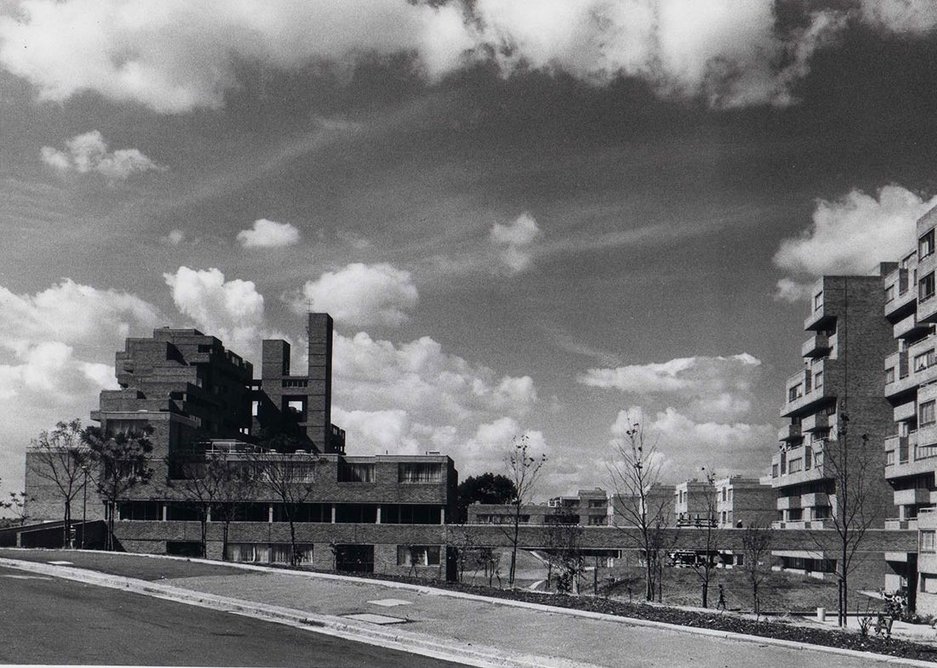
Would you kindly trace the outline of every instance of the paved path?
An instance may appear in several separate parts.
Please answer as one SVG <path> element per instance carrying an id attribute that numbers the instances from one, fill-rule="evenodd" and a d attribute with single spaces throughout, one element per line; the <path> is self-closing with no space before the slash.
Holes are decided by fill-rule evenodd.
<path id="1" fill-rule="evenodd" d="M 415 586 L 269 569 L 246 570 L 205 564 L 190 572 L 180 565 L 167 566 L 169 560 L 153 559 L 147 572 L 163 569 L 164 575 L 158 586 L 284 609 L 317 619 L 348 620 L 348 615 L 377 614 L 404 621 L 388 626 L 359 622 L 397 635 L 403 647 L 409 642 L 451 648 L 453 657 L 475 655 L 475 665 L 598 666 L 807 666 L 822 665 L 829 668 L 894 665 L 898 660 L 834 653 L 803 645 L 792 646 L 765 639 L 741 639 L 714 632 L 707 636 L 697 631 L 587 613 L 579 614 L 543 606 L 520 605 Z M 106 555 L 110 559 L 125 564 L 145 557 Z M 74 563 L 94 556 L 73 553 Z M 14 556 L 15 552 L 2 550 L 0 556 Z M 31 552 L 29 558 L 41 558 L 41 552 Z"/>
<path id="2" fill-rule="evenodd" d="M 453 663 L 313 633 L 283 625 L 101 587 L 0 567 L 0 664 L 62 664 L 244 666 L 297 666 L 350 667 L 368 665 L 402 668 L 442 668 Z"/>

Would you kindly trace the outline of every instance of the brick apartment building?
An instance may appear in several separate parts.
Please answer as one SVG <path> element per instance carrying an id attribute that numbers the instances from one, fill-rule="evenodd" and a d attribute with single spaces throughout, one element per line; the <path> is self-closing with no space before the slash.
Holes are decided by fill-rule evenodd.
<path id="1" fill-rule="evenodd" d="M 150 339 L 127 339 L 125 350 L 116 354 L 116 372 L 120 389 L 103 391 L 93 418 L 107 435 L 152 428 L 151 482 L 133 489 L 117 508 L 115 535 L 123 549 L 134 552 L 196 554 L 200 546 L 200 527 L 194 507 L 172 480 L 179 475 L 167 464 L 179 453 L 223 452 L 233 461 L 250 456 L 253 462 L 286 458 L 315 477 L 313 492 L 301 505 L 297 534 L 306 561 L 317 567 L 359 571 L 444 573 L 448 568 L 444 525 L 454 514 L 458 474 L 451 459 L 443 455 L 353 457 L 345 454 L 344 432 L 330 422 L 332 320 L 327 314 L 309 314 L 309 366 L 307 375 L 290 375 L 289 346 L 285 341 L 263 341 L 262 379 L 253 381 L 252 366 L 224 347 L 218 339 L 194 330 L 158 328 Z M 284 561 L 289 553 L 289 530 L 281 503 L 260 485 L 235 505 L 236 519 L 230 526 L 227 557 L 234 560 L 264 562 Z M 35 452 L 27 452 L 26 485 L 32 519 L 61 520 L 61 502 L 48 483 L 34 472 L 40 464 Z M 222 526 L 209 520 L 207 548 L 210 558 L 222 557 Z M 104 516 L 101 501 L 89 492 L 88 519 Z M 289 435 L 288 446 L 270 446 L 258 436 Z"/>
<path id="2" fill-rule="evenodd" d="M 716 520 L 718 528 L 738 528 L 750 526 L 769 526 L 776 516 L 776 495 L 769 482 L 764 482 L 759 479 L 739 476 L 732 476 L 714 481 L 716 499 Z"/>
<path id="3" fill-rule="evenodd" d="M 645 515 L 650 523 L 655 518 L 659 518 L 661 525 L 667 527 L 674 526 L 676 521 L 674 510 L 676 498 L 676 486 L 659 483 L 655 483 L 648 488 L 645 494 Z M 641 501 L 639 495 L 614 494 L 610 502 L 610 522 L 613 526 L 620 527 L 633 525 L 637 516 L 641 513 Z"/>
<path id="4" fill-rule="evenodd" d="M 523 504 L 520 509 L 520 523 L 525 525 L 542 526 L 552 524 L 563 524 L 585 526 L 608 526 L 609 501 L 605 490 L 598 488 L 590 490 L 579 490 L 577 495 L 553 497 L 545 504 Z M 516 510 L 512 504 L 486 504 L 476 503 L 469 506 L 467 524 L 513 524 Z"/>
<path id="5" fill-rule="evenodd" d="M 701 526 L 716 522 L 715 513 L 715 490 L 709 482 L 693 479 L 676 484 L 674 494 L 674 524 L 679 527 L 686 526 Z"/>
<path id="6" fill-rule="evenodd" d="M 892 353 L 884 359 L 885 395 L 893 408 L 893 423 L 884 442 L 885 461 L 884 474 L 893 491 L 893 502 L 898 512 L 886 522 L 886 529 L 917 529 L 920 511 L 933 509 L 937 501 L 936 471 L 937 467 L 937 418 L 934 413 L 937 396 L 937 360 L 935 356 L 937 313 L 937 299 L 935 295 L 935 269 L 937 265 L 935 250 L 935 228 L 937 213 L 936 208 L 924 215 L 916 224 L 917 243 L 884 278 L 884 315 L 893 327 Z M 937 611 L 937 565 L 933 556 L 934 514 L 921 515 L 919 552 L 886 552 L 886 558 L 890 569 L 886 576 L 886 588 L 893 590 L 906 586 L 913 597 L 917 593 L 919 610 Z"/>
<path id="7" fill-rule="evenodd" d="M 885 460 L 882 444 L 892 425 L 892 408 L 886 400 L 880 364 L 894 343 L 890 324 L 883 318 L 884 300 L 881 275 L 875 276 L 824 276 L 813 286 L 809 313 L 803 325 L 809 336 L 801 348 L 802 369 L 785 381 L 785 401 L 779 413 L 789 421 L 779 432 L 780 447 L 771 462 L 771 481 L 777 495 L 775 529 L 830 528 L 839 490 L 832 462 L 842 447 L 849 447 L 850 458 L 862 458 L 870 472 L 867 493 L 877 501 L 867 506 L 874 515 L 872 527 L 882 527 L 891 513 L 884 500 L 890 496 L 886 481 L 878 472 L 884 470 Z M 774 551 L 784 567 L 818 574 L 836 571 L 836 555 L 805 545 L 803 550 Z M 882 577 L 884 563 L 863 563 L 858 579 L 871 582 Z M 848 415 L 848 435 L 845 441 L 842 437 L 843 417 Z M 888 274 L 896 265 L 881 265 L 881 274 Z"/>

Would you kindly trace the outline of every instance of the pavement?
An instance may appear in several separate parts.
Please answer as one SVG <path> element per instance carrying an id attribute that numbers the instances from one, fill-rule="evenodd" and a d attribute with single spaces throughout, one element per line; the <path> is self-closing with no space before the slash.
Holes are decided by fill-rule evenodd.
<path id="1" fill-rule="evenodd" d="M 934 666 L 924 662 L 704 629 L 698 629 L 460 593 L 410 584 L 262 567 L 145 556 L 4 549 L 0 551 L 0 566 L 104 586 L 281 623 L 310 631 L 468 665 L 485 666 L 711 666 L 746 665 L 846 667 L 900 665 Z M 140 573 L 148 579 L 127 576 Z"/>

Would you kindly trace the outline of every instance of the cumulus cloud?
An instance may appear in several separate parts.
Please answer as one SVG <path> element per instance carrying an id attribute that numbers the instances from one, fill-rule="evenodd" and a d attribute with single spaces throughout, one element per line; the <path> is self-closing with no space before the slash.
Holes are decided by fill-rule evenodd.
<path id="1" fill-rule="evenodd" d="M 808 73 L 814 53 L 844 32 L 851 17 L 884 32 L 922 33 L 932 29 L 935 12 L 929 0 L 855 0 L 852 6 L 805 12 L 796 29 L 778 23 L 774 3 L 745 0 L 602 0 L 518 2 L 514 0 L 477 0 L 439 4 L 384 0 L 312 0 L 271 4 L 257 0 L 240 2 L 164 0 L 156 11 L 144 0 L 55 1 L 23 0 L 16 15 L 0 18 L 0 65 L 37 86 L 41 99 L 61 101 L 81 91 L 94 90 L 112 100 L 140 103 L 160 112 L 179 113 L 202 107 L 220 108 L 227 91 L 238 87 L 237 62 L 256 62 L 286 71 L 322 65 L 348 70 L 365 57 L 409 53 L 431 81 L 478 61 L 493 62 L 505 76 L 528 69 L 564 72 L 600 86 L 622 75 L 643 78 L 664 97 L 702 97 L 714 108 L 793 103 L 792 86 Z"/>
<path id="2" fill-rule="evenodd" d="M 750 396 L 752 388 L 761 372 L 761 361 L 746 352 L 731 356 L 699 356 L 673 359 L 666 362 L 622 366 L 614 368 L 593 368 L 576 378 L 579 383 L 592 387 L 618 390 L 627 394 L 640 396 L 657 395 L 671 395 L 680 397 L 695 414 L 725 417 L 743 415 L 751 409 Z"/>
<path id="3" fill-rule="evenodd" d="M 0 285 L 0 411 L 4 416 L 0 429 L 0 476 L 12 482 L 21 478 L 24 450 L 30 439 L 59 419 L 86 415 L 94 405 L 100 389 L 117 387 L 113 363 L 115 350 L 122 349 L 124 337 L 144 334 L 159 324 L 161 317 L 155 307 L 132 294 L 111 290 L 103 290 L 65 279 L 59 283 L 35 294 L 16 294 Z"/>
<path id="4" fill-rule="evenodd" d="M 167 244 L 173 246 L 178 246 L 185 242 L 187 239 L 185 232 L 180 229 L 171 229 L 162 239 L 162 241 Z"/>
<path id="5" fill-rule="evenodd" d="M 336 271 L 323 273 L 317 280 L 307 282 L 302 289 L 302 300 L 294 300 L 294 307 L 302 312 L 309 307 L 315 311 L 327 311 L 340 323 L 357 326 L 379 324 L 393 327 L 400 326 L 408 320 L 408 312 L 416 306 L 419 296 L 410 273 L 385 263 L 373 264 L 352 263 Z"/>
<path id="6" fill-rule="evenodd" d="M 528 433 L 544 446 L 542 434 L 524 427 L 521 422 L 537 401 L 536 386 L 530 377 L 500 376 L 491 369 L 445 352 L 439 343 L 428 337 L 401 344 L 372 339 L 366 332 L 350 337 L 336 334 L 333 360 L 335 404 L 333 419 L 344 428 L 356 452 L 398 452 L 421 453 L 431 449 L 441 451 L 457 459 L 461 474 L 466 475 L 488 469 L 501 470 L 503 456 L 513 437 Z"/>
<path id="7" fill-rule="evenodd" d="M 48 165 L 63 172 L 70 171 L 81 173 L 95 172 L 110 180 L 123 180 L 134 174 L 153 170 L 162 171 L 166 168 L 156 163 L 137 149 L 133 148 L 119 149 L 109 153 L 107 144 L 99 131 L 94 130 L 66 140 L 64 152 L 49 146 L 41 147 L 41 159 Z"/>
<path id="8" fill-rule="evenodd" d="M 920 34 L 931 32 L 937 25 L 937 5 L 931 0 L 860 0 L 859 6 L 863 21 L 871 26 L 876 27 L 888 32 Z"/>
<path id="9" fill-rule="evenodd" d="M 783 240 L 774 257 L 774 264 L 796 275 L 808 275 L 814 277 L 825 274 L 867 274 L 876 269 L 879 262 L 896 260 L 915 246 L 915 223 L 926 212 L 937 205 L 937 196 L 927 200 L 897 184 L 880 188 L 877 198 L 858 190 L 853 190 L 837 201 L 818 200 L 812 218 L 812 224 L 796 238 Z M 776 296 L 781 299 L 793 301 L 804 297 L 809 286 L 789 276 L 779 280 Z"/>
<path id="10" fill-rule="evenodd" d="M 363 55 L 414 52 L 426 73 L 433 78 L 458 66 L 462 51 L 473 47 L 469 28 L 463 20 L 461 7 L 455 4 L 436 7 L 393 0 L 310 0 L 271 3 L 260 0 L 248 0 L 234 4 L 221 0 L 192 3 L 185 0 L 166 0 L 155 7 L 145 0 L 99 0 L 62 3 L 46 0 L 23 0 L 16 16 L 0 17 L 0 62 L 7 70 L 32 82 L 39 90 L 40 99 L 62 101 L 81 91 L 94 90 L 113 100 L 140 103 L 160 112 L 179 113 L 201 107 L 216 108 L 223 106 L 225 91 L 237 87 L 237 61 L 257 61 L 286 71 L 329 62 L 347 66 Z"/>
<path id="11" fill-rule="evenodd" d="M 531 262 L 531 246 L 536 238 L 540 235 L 540 230 L 535 220 L 530 214 L 525 212 L 512 222 L 506 225 L 495 223 L 490 232 L 490 241 L 497 248 L 501 261 L 510 273 L 518 273 L 528 268 Z"/>
<path id="12" fill-rule="evenodd" d="M 702 467 L 715 468 L 717 474 L 732 474 L 743 471 L 753 475 L 767 468 L 767 457 L 776 441 L 775 428 L 769 424 L 752 424 L 741 422 L 723 422 L 708 420 L 696 420 L 670 406 L 658 411 L 649 411 L 639 406 L 632 406 L 620 412 L 610 428 L 613 442 L 622 438 L 627 427 L 636 422 L 641 425 L 647 441 L 655 444 L 662 459 L 661 479 L 678 481 L 700 476 Z"/>
<path id="13" fill-rule="evenodd" d="M 257 219 L 251 229 L 240 230 L 235 239 L 245 248 L 267 248 L 288 246 L 297 244 L 300 240 L 300 231 L 290 223 L 281 223 L 265 219 Z"/>
<path id="14" fill-rule="evenodd" d="M 164 280 L 171 290 L 174 303 L 180 312 L 192 320 L 203 333 L 218 337 L 223 341 L 226 347 L 249 359 L 259 359 L 260 342 L 267 333 L 264 316 L 264 299 L 253 282 L 239 279 L 226 280 L 224 274 L 216 268 L 196 270 L 181 265 L 176 272 L 163 274 Z"/>

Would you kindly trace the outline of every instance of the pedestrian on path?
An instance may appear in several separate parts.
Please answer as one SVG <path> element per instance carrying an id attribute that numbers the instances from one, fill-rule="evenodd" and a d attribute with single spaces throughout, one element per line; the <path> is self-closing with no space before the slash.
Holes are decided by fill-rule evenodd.
<path id="1" fill-rule="evenodd" d="M 726 611 L 726 603 L 724 593 L 724 588 L 723 584 L 718 584 L 719 592 L 717 606 L 717 610 Z"/>

